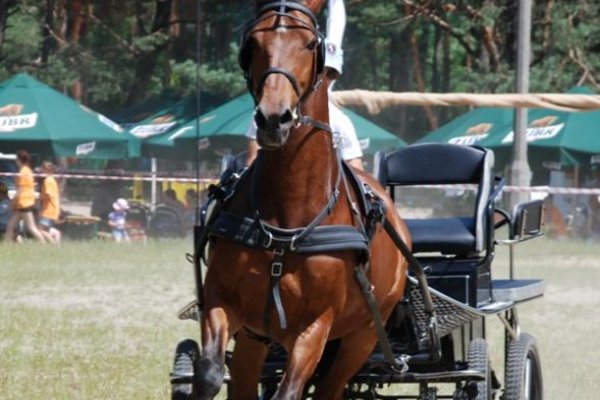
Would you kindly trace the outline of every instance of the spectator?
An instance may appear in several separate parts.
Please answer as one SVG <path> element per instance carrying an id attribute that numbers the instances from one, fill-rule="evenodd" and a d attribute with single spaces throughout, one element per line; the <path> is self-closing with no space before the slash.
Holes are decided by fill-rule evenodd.
<path id="1" fill-rule="evenodd" d="M 38 223 L 42 234 L 48 243 L 59 244 L 61 236 L 60 231 L 55 226 L 56 222 L 59 218 L 60 212 L 60 205 L 59 186 L 54 176 L 54 165 L 50 162 L 44 161 L 41 168 L 41 172 L 47 175 L 43 180 L 40 195 L 40 213 Z"/>
<path id="2" fill-rule="evenodd" d="M 194 227 L 196 218 L 196 212 L 199 206 L 198 201 L 198 197 L 197 192 L 193 189 L 188 189 L 185 196 L 186 206 L 183 217 L 183 220 L 186 230 L 190 230 Z"/>
<path id="3" fill-rule="evenodd" d="M 5 183 L 0 182 L 0 240 L 4 235 L 8 222 L 12 213 L 10 199 L 8 193 L 8 189 Z"/>
<path id="4" fill-rule="evenodd" d="M 19 169 L 19 173 L 15 181 L 16 185 L 16 194 L 12 203 L 12 215 L 8 222 L 6 230 L 5 239 L 10 242 L 15 241 L 15 234 L 18 222 L 23 221 L 26 229 L 34 238 L 44 243 L 46 242 L 45 238 L 37 227 L 34 219 L 35 201 L 35 187 L 33 175 L 30 165 L 30 154 L 24 150 L 19 150 L 17 154 L 16 164 Z"/>
<path id="5" fill-rule="evenodd" d="M 123 198 L 119 198 L 112 204 L 113 210 L 108 216 L 108 225 L 112 230 L 112 234 L 114 238 L 117 242 L 125 241 L 129 241 L 129 237 L 126 230 L 126 222 L 127 210 L 129 209 L 129 205 L 127 201 Z"/>
<path id="6" fill-rule="evenodd" d="M 91 207 L 91 215 L 101 218 L 102 221 L 107 221 L 109 213 L 113 211 L 111 204 L 117 200 L 120 196 L 122 183 L 116 180 L 103 180 L 94 195 Z"/>
<path id="7" fill-rule="evenodd" d="M 178 199 L 175 190 L 174 190 L 170 188 L 166 190 L 165 189 L 163 198 L 164 204 L 172 207 L 175 208 L 180 215 L 182 214 L 185 208 L 184 204 Z"/>

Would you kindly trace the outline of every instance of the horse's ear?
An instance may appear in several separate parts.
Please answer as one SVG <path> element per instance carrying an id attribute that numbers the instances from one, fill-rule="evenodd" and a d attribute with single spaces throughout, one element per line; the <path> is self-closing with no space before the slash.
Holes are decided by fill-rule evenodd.
<path id="1" fill-rule="evenodd" d="M 305 0 L 304 3 L 315 15 L 318 15 L 322 8 L 325 2 L 325 0 Z"/>

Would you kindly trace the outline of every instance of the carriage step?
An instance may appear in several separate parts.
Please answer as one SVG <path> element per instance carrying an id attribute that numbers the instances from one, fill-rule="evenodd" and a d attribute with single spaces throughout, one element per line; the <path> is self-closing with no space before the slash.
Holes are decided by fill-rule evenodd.
<path id="1" fill-rule="evenodd" d="M 193 300 L 184 306 L 178 313 L 178 318 L 181 320 L 191 320 L 200 321 L 201 313 L 197 301 Z"/>
<path id="2" fill-rule="evenodd" d="M 469 369 L 463 369 L 465 370 L 460 370 L 433 372 L 410 372 L 410 371 L 403 375 L 398 374 L 364 373 L 360 373 L 352 379 L 358 382 L 371 380 L 375 377 L 383 382 L 400 383 L 420 383 L 424 382 L 431 383 L 441 383 L 460 382 L 472 380 L 478 381 L 486 379 L 486 375 L 484 371 Z"/>
<path id="3" fill-rule="evenodd" d="M 193 384 L 194 382 L 194 374 L 181 374 L 171 373 L 170 376 L 170 383 L 173 384 Z"/>
<path id="4" fill-rule="evenodd" d="M 543 280 L 539 279 L 504 279 L 500 280 L 492 280 L 492 289 L 493 297 L 496 302 L 508 302 L 517 303 L 533 299 L 543 295 L 545 286 Z"/>

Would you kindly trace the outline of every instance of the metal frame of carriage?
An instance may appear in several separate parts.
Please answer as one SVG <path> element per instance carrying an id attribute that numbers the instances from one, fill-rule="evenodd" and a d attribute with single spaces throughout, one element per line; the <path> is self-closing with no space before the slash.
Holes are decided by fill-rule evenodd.
<path id="1" fill-rule="evenodd" d="M 534 336 L 521 331 L 517 309 L 518 304 L 543 296 L 544 282 L 538 279 L 515 279 L 513 245 L 540 236 L 543 222 L 543 201 L 533 201 L 516 205 L 512 214 L 495 208 L 495 201 L 504 184 L 503 179 L 490 176 L 494 153 L 480 148 L 482 158 L 475 167 L 484 172 L 459 171 L 458 176 L 444 170 L 439 178 L 421 172 L 428 168 L 439 168 L 435 160 L 456 150 L 454 162 L 469 169 L 468 154 L 455 145 L 439 144 L 409 146 L 387 155 L 382 153 L 375 157 L 376 175 L 394 196 L 393 187 L 424 184 L 475 184 L 478 195 L 476 213 L 482 218 L 484 239 L 477 254 L 452 254 L 452 224 L 441 220 L 414 227 L 415 231 L 448 230 L 449 240 L 442 238 L 442 252 L 433 255 L 426 251 L 423 255 L 416 254 L 416 261 L 427 278 L 423 280 L 418 269 L 409 274 L 405 296 L 386 325 L 388 339 L 397 361 L 408 364 L 407 372 L 391 368 L 379 346 L 347 386 L 345 399 L 412 399 L 433 400 L 440 398 L 488 400 L 492 399 L 515 400 L 543 400 L 543 380 L 539 354 Z M 172 377 L 173 399 L 194 399 L 193 381 L 194 364 L 199 352 L 195 341 L 187 339 L 178 344 Z M 502 385 L 498 380 L 491 365 L 486 338 L 486 321 L 487 317 L 498 317 L 505 329 L 505 377 Z M 285 354 L 279 349 L 273 349 L 267 359 L 261 380 L 262 398 L 269 398 L 275 389 L 285 367 Z M 509 245 L 510 279 L 491 279 L 495 245 Z M 198 319 L 197 303 L 193 302 L 181 311 L 180 319 Z M 417 394 L 395 394 L 395 384 L 418 384 Z M 495 239 L 495 230 L 508 224 L 508 238 Z M 394 170 L 410 169 L 418 163 L 415 174 L 395 174 Z M 452 383 L 451 393 L 444 393 L 439 384 Z M 432 303 L 435 314 L 428 314 L 428 303 Z M 229 393 L 230 381 L 227 376 L 225 382 Z M 423 248 L 431 251 L 428 243 Z M 308 384 L 306 398 L 310 396 Z"/>

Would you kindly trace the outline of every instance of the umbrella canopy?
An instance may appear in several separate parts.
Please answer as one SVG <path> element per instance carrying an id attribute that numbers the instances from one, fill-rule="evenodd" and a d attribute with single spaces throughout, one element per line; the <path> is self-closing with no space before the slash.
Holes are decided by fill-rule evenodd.
<path id="1" fill-rule="evenodd" d="M 188 121 L 192 119 L 196 116 L 196 106 L 195 99 L 190 98 L 178 101 L 155 112 L 151 115 L 136 123 L 128 128 L 127 133 L 131 136 L 132 145 L 141 155 L 153 157 L 164 157 L 177 156 L 173 153 L 174 149 L 172 141 L 165 140 L 167 132 L 174 132 Z M 160 138 L 157 140 L 152 140 L 155 138 Z"/>
<path id="2" fill-rule="evenodd" d="M 166 143 L 171 142 L 178 149 L 194 149 L 196 141 L 196 126 L 199 125 L 200 131 L 198 146 L 200 150 L 220 146 L 227 146 L 235 152 L 243 150 L 246 146 L 244 138 L 247 129 L 253 116 L 255 106 L 252 98 L 248 93 L 234 99 L 211 111 L 200 116 L 197 121 L 193 119 L 175 131 L 171 131 L 167 134 L 155 139 L 158 142 Z M 365 153 L 374 153 L 380 149 L 393 148 L 404 146 L 405 142 L 390 132 L 378 126 L 350 110 L 344 109 L 345 114 L 353 121 L 362 148 Z"/>
<path id="3" fill-rule="evenodd" d="M 512 124 L 514 111 L 507 108 L 478 108 L 456 118 L 420 139 L 416 143 L 443 142 L 466 145 L 475 145 L 489 136 L 494 136 L 497 132 L 508 124 Z"/>
<path id="4" fill-rule="evenodd" d="M 594 156 L 600 155 L 600 111 L 564 112 L 547 109 L 533 109 L 528 114 L 528 127 L 526 131 L 528 150 L 529 162 L 532 167 L 547 164 L 557 164 L 566 166 L 577 165 L 584 165 L 589 166 Z M 501 162 L 505 162 L 509 159 L 514 140 L 514 133 L 512 124 L 507 124 L 495 133 L 482 140 L 477 144 L 494 149 Z M 586 87 L 573 87 L 566 93 L 583 94 L 595 94 L 592 90 Z"/>
<path id="5" fill-rule="evenodd" d="M 81 158 L 116 159 L 136 155 L 130 153 L 129 140 L 119 125 L 107 118 L 81 105 L 75 101 L 28 75 L 22 73 L 15 76 L 0 85 L 0 151 L 5 152 L 14 152 L 21 148 L 33 153 L 58 157 L 76 156 Z"/>

